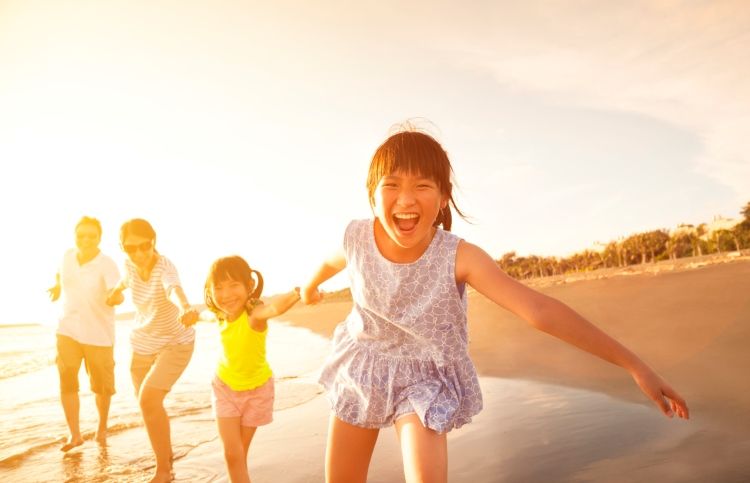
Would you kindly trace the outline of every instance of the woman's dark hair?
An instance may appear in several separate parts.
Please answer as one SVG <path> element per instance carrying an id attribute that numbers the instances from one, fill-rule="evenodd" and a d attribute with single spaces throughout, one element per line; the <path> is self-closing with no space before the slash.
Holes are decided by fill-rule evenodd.
<path id="1" fill-rule="evenodd" d="M 120 229 L 120 242 L 124 243 L 125 237 L 129 234 L 153 240 L 156 241 L 156 233 L 151 224 L 146 220 L 138 218 L 134 218 L 123 223 Z"/>
<path id="2" fill-rule="evenodd" d="M 250 304 L 257 304 L 262 292 L 264 283 L 261 273 L 255 270 L 251 269 L 247 262 L 240 256 L 230 256 L 220 258 L 213 262 L 209 271 L 204 287 L 204 297 L 207 308 L 213 312 L 217 317 L 221 317 L 225 315 L 216 305 L 212 295 L 212 287 L 218 283 L 223 281 L 230 280 L 238 281 L 244 285 L 248 291 Z M 255 280 L 252 278 L 255 273 Z"/>

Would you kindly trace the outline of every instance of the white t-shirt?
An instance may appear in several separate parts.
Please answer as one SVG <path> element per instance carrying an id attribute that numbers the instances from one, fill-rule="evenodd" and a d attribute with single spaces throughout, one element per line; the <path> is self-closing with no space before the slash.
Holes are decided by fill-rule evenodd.
<path id="1" fill-rule="evenodd" d="M 108 291 L 119 282 L 119 272 L 116 264 L 111 258 L 100 252 L 96 257 L 82 265 L 78 262 L 75 249 L 70 249 L 65 254 L 59 271 L 63 300 L 63 311 L 59 321 L 57 333 L 70 337 L 82 344 L 101 346 L 114 346 L 115 330 L 114 325 L 115 309 L 105 303 Z"/>

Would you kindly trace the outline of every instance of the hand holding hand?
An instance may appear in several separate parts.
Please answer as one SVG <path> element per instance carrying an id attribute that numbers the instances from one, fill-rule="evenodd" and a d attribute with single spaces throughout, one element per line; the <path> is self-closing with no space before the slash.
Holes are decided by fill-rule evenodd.
<path id="1" fill-rule="evenodd" d="M 199 312 L 195 308 L 189 307 L 184 307 L 181 311 L 179 317 L 180 322 L 185 326 L 189 327 L 193 325 L 198 322 L 199 316 Z"/>
<path id="2" fill-rule="evenodd" d="M 116 287 L 109 291 L 105 303 L 110 306 L 115 306 L 119 305 L 124 302 L 124 296 L 121 289 Z"/>
<path id="3" fill-rule="evenodd" d="M 683 419 L 689 419 L 689 410 L 685 401 L 670 385 L 650 368 L 644 366 L 631 375 L 644 394 L 650 398 L 660 409 L 665 415 L 671 418 L 675 415 Z"/>
<path id="4" fill-rule="evenodd" d="M 319 291 L 317 286 L 306 286 L 300 291 L 300 295 L 302 303 L 306 305 L 310 305 L 319 303 L 323 298 L 323 294 Z"/>

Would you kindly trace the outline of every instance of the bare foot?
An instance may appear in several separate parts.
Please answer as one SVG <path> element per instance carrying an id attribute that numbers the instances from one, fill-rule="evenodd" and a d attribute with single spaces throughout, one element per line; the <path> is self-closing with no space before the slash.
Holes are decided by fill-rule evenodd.
<path id="1" fill-rule="evenodd" d="M 167 483 L 173 481 L 173 476 L 171 471 L 163 472 L 160 471 L 155 473 L 149 483 Z"/>
<path id="2" fill-rule="evenodd" d="M 60 448 L 61 451 L 66 452 L 70 450 L 83 444 L 83 440 L 80 436 L 76 438 L 69 438 L 67 442 Z"/>
<path id="3" fill-rule="evenodd" d="M 107 434 L 107 433 L 106 429 L 101 429 L 96 432 L 94 436 L 94 440 L 99 444 L 102 445 L 106 444 Z"/>

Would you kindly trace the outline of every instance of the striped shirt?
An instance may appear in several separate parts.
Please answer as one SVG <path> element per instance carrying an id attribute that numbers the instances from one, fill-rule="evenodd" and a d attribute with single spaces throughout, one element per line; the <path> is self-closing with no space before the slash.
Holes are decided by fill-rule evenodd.
<path id="1" fill-rule="evenodd" d="M 132 347 L 134 352 L 145 355 L 157 353 L 167 345 L 188 344 L 194 341 L 195 334 L 193 327 L 185 327 L 178 319 L 180 310 L 168 298 L 169 291 L 174 287 L 181 285 L 175 266 L 164 256 L 158 255 L 158 260 L 152 270 L 149 279 L 144 281 L 138 274 L 136 267 L 130 260 L 125 260 L 125 286 L 131 289 L 133 302 L 136 308 L 136 321 L 139 325 L 131 333 L 130 338 Z"/>

